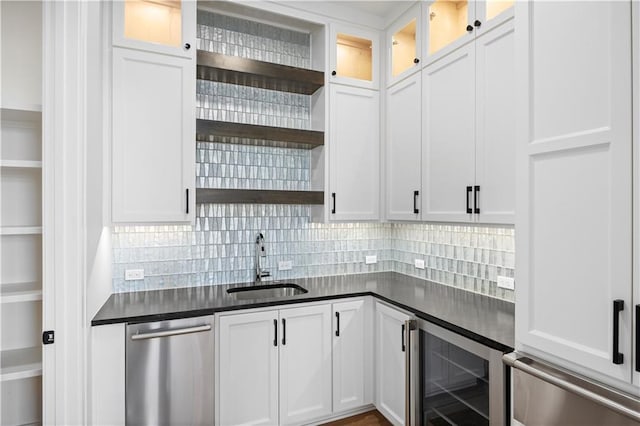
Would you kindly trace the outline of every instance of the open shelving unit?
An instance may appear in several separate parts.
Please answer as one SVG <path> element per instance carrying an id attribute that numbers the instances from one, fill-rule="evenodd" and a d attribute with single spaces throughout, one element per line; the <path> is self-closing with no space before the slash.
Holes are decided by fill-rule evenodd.
<path id="1" fill-rule="evenodd" d="M 322 176 L 311 176 L 311 191 L 299 191 L 250 189 L 224 189 L 196 188 L 196 203 L 242 203 L 322 205 L 325 201 L 324 186 L 324 169 L 315 166 L 324 158 L 325 131 L 259 125 L 226 121 L 198 119 L 196 123 L 196 142 L 205 142 L 279 148 L 302 149 L 311 150 L 311 173 Z M 320 128 L 324 127 L 324 96 L 325 75 L 323 71 L 295 67 L 236 56 L 232 56 L 198 49 L 197 54 L 197 71 L 196 75 L 197 79 L 250 87 L 311 96 L 313 107 L 311 121 Z M 319 27 L 313 31 L 319 31 L 312 39 L 318 44 L 313 46 L 314 55 L 312 66 L 316 69 L 324 69 L 324 28 Z M 204 8 L 204 12 L 220 13 L 241 16 L 238 10 L 221 11 Z M 242 6 L 228 5 L 223 7 L 237 8 Z M 263 20 L 268 21 L 268 15 Z"/>
<path id="2" fill-rule="evenodd" d="M 41 343 L 43 290 L 42 262 L 43 258 L 42 195 L 43 182 L 42 139 L 42 2 L 0 2 L 1 79 L 0 130 L 2 143 L 0 153 L 0 341 L 0 425 L 42 424 L 42 347 Z"/>

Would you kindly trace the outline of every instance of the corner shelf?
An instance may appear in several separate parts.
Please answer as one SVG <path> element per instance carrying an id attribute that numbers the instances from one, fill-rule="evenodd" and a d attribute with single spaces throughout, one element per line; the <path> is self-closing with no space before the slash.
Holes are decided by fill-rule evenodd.
<path id="1" fill-rule="evenodd" d="M 246 204 L 291 204 L 314 205 L 320 205 L 324 204 L 324 191 L 297 191 L 275 190 L 259 190 L 237 189 L 212 189 L 196 188 L 196 203 L 221 203 L 225 204 L 229 203 Z"/>
<path id="2" fill-rule="evenodd" d="M 42 226 L 4 226 L 0 228 L 0 235 L 35 235 L 42 234 Z"/>
<path id="3" fill-rule="evenodd" d="M 318 131 L 246 124 L 221 121 L 197 119 L 196 122 L 196 140 L 200 142 L 212 142 L 263 146 L 304 149 L 311 149 L 324 145 L 324 132 Z"/>
<path id="4" fill-rule="evenodd" d="M 228 83 L 266 89 L 309 95 L 315 93 L 319 88 L 324 86 L 324 72 L 288 66 L 205 51 L 197 50 L 197 79 Z"/>
<path id="5" fill-rule="evenodd" d="M 18 160 L 0 160 L 0 167 L 5 168 L 22 168 L 37 169 L 42 168 L 42 161 Z"/>
<path id="6" fill-rule="evenodd" d="M 39 282 L 28 282 L 24 283 L 18 283 L 4 284 L 0 285 L 0 303 L 4 304 L 7 303 L 15 303 L 39 301 L 42 301 L 42 290 Z"/>
<path id="7" fill-rule="evenodd" d="M 0 382 L 36 377 L 42 375 L 42 356 L 40 347 L 27 348 L 10 350 L 5 350 L 0 352 Z"/>

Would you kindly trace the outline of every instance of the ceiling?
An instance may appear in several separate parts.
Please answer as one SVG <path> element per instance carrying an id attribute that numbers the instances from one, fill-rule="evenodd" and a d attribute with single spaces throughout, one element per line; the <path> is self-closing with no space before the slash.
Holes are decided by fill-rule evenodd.
<path id="1" fill-rule="evenodd" d="M 329 3 L 340 4 L 359 11 L 375 15 L 386 19 L 393 11 L 404 10 L 411 4 L 415 3 L 415 1 L 405 1 L 401 0 L 391 1 L 362 1 L 340 0 L 326 2 Z"/>

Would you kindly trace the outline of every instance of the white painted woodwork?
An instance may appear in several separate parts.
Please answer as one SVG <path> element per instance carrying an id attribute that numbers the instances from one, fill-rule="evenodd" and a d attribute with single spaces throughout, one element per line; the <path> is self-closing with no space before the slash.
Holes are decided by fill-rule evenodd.
<path id="1" fill-rule="evenodd" d="M 93 425 L 125 425 L 126 412 L 125 403 L 125 373 L 126 365 L 125 361 L 126 323 L 90 327 L 91 338 L 91 353 L 90 398 L 91 404 L 89 417 Z"/>
<path id="2" fill-rule="evenodd" d="M 329 60 L 328 75 L 330 83 L 339 83 L 363 88 L 374 89 L 378 89 L 380 84 L 380 36 L 378 32 L 367 28 L 335 23 L 331 23 L 329 34 Z M 338 48 L 338 34 L 343 34 L 349 37 L 364 40 L 369 40 L 371 43 L 370 53 L 358 45 L 351 49 L 348 42 L 344 47 L 348 48 L 343 50 Z M 349 74 L 358 75 L 363 75 L 363 78 L 350 77 L 338 74 L 338 60 L 346 61 L 349 66 L 347 69 L 353 71 Z M 368 72 L 363 71 L 361 67 L 368 67 L 369 59 L 371 64 L 370 78 Z M 336 76 L 332 75 L 332 71 L 336 71 Z"/>
<path id="3" fill-rule="evenodd" d="M 374 220 L 379 218 L 379 199 L 380 193 L 379 176 L 380 130 L 378 125 L 380 112 L 379 92 L 367 89 L 331 84 L 330 95 L 330 194 L 336 193 L 335 214 L 329 213 L 332 220 Z M 333 207 L 333 198 L 329 197 L 330 205 L 326 207 L 331 211 Z"/>
<path id="4" fill-rule="evenodd" d="M 332 413 L 332 333 L 331 304 L 320 305 L 300 307 L 280 310 L 280 326 L 285 327 L 281 321 L 286 321 L 286 343 L 281 340 L 285 338 L 285 329 L 280 331 L 280 424 L 284 425 L 305 423 L 315 418 L 325 417 Z"/>
<path id="5" fill-rule="evenodd" d="M 417 209 L 421 210 L 420 202 L 424 195 L 421 190 L 422 186 L 421 160 L 422 148 L 422 127 L 421 74 L 417 73 L 387 89 L 386 112 L 386 155 L 385 159 L 386 167 L 386 218 L 393 220 L 418 220 L 422 216 L 414 213 L 414 191 L 418 191 L 419 195 L 416 201 Z"/>
<path id="6" fill-rule="evenodd" d="M 195 85 L 193 61 L 164 55 L 113 47 L 113 127 L 112 150 L 112 220 L 117 223 L 128 222 L 185 222 L 194 217 L 195 203 L 195 122 L 193 118 Z M 189 213 L 187 214 L 187 190 L 189 190 Z"/>
<path id="7" fill-rule="evenodd" d="M 422 33 L 423 24 L 420 3 L 416 3 L 393 23 L 386 31 L 386 47 L 387 51 L 386 60 L 386 66 L 387 74 L 386 78 L 387 86 L 390 86 L 400 81 L 421 69 L 422 47 L 423 36 Z M 403 31 L 409 25 L 415 32 L 415 41 L 407 31 Z M 413 60 L 418 59 L 417 63 Z"/>
<path id="8" fill-rule="evenodd" d="M 515 0 L 484 0 L 475 2 L 475 19 L 478 19 L 482 25 L 474 30 L 476 37 L 480 37 L 494 28 L 514 17 L 514 10 Z"/>
<path id="9" fill-rule="evenodd" d="M 516 329 L 517 349 L 551 361 L 559 360 L 565 365 L 610 383 L 631 383 L 632 246 L 631 25 L 629 2 L 530 2 L 516 5 L 517 116 L 517 210 Z M 626 308 L 620 315 L 620 350 L 624 355 L 624 364 L 612 364 L 613 299 L 623 299 Z M 590 23 L 588 31 L 582 31 L 576 36 L 575 28 L 583 26 L 586 21 Z"/>
<path id="10" fill-rule="evenodd" d="M 279 346 L 274 345 L 275 334 L 274 319 L 278 325 L 278 310 L 223 316 L 219 317 L 219 342 L 218 349 L 220 366 L 218 370 L 219 392 L 216 409 L 220 425 L 274 425 L 279 423 L 278 410 L 279 380 Z"/>
<path id="11" fill-rule="evenodd" d="M 376 408 L 390 421 L 395 425 L 404 425 L 405 411 L 405 374 L 406 370 L 405 359 L 405 354 L 402 350 L 402 326 L 410 317 L 403 313 L 376 301 L 375 306 L 376 321 L 375 325 L 376 383 Z"/>
<path id="12" fill-rule="evenodd" d="M 480 214 L 475 216 L 475 220 L 484 223 L 507 223 L 511 224 L 515 222 L 515 198 L 516 194 L 515 181 L 516 170 L 515 163 L 516 148 L 515 137 L 516 132 L 515 125 L 516 114 L 515 105 L 515 45 L 513 20 L 477 38 L 476 43 L 476 124 L 475 137 L 476 143 L 475 184 L 480 186 L 479 201 Z"/>
<path id="13" fill-rule="evenodd" d="M 2 382 L 0 388 L 0 399 L 2 402 L 2 408 L 0 411 L 0 424 L 5 425 L 13 425 L 40 424 L 42 417 L 42 376 L 34 376 L 21 379 Z"/>
<path id="14" fill-rule="evenodd" d="M 424 39 L 424 53 L 422 63 L 426 66 L 445 57 L 465 45 L 472 42 L 475 38 L 475 31 L 467 32 L 465 27 L 474 22 L 475 14 L 474 1 L 467 4 L 463 2 L 452 2 L 443 0 L 424 2 L 422 10 L 423 22 L 425 22 Z"/>
<path id="15" fill-rule="evenodd" d="M 360 407 L 370 402 L 366 398 L 366 387 L 368 383 L 367 377 L 373 374 L 369 364 L 365 361 L 367 353 L 370 353 L 372 348 L 368 346 L 369 339 L 367 339 L 365 304 L 365 300 L 357 300 L 335 303 L 333 305 L 333 412 L 339 412 Z M 339 321 L 335 315 L 339 313 Z M 339 335 L 335 334 L 339 329 Z"/>
<path id="16" fill-rule="evenodd" d="M 423 143 L 422 162 L 423 176 L 422 219 L 432 221 L 472 221 L 472 215 L 466 213 L 466 187 L 474 185 L 475 173 L 475 44 L 469 44 L 424 69 L 422 73 L 423 81 L 423 118 L 422 125 Z"/>
<path id="17" fill-rule="evenodd" d="M 145 27 L 145 31 L 137 34 L 146 39 L 152 38 L 158 41 L 152 42 L 125 36 L 125 10 L 127 1 L 113 1 L 113 26 L 112 41 L 114 46 L 122 47 L 194 59 L 196 50 L 196 14 L 197 4 L 196 0 L 166 1 L 143 0 L 136 2 L 139 10 L 131 15 L 133 28 Z M 161 36 L 168 31 L 175 32 L 175 22 L 168 17 L 173 13 L 178 13 L 180 17 L 180 35 L 174 43 L 169 39 L 165 39 Z M 185 49 L 185 42 L 190 44 L 190 49 Z M 177 5 L 180 11 L 175 11 Z"/>
<path id="18" fill-rule="evenodd" d="M 640 111 L 640 4 L 634 2 L 632 5 L 632 45 L 634 46 L 633 55 L 633 111 Z M 634 176 L 633 180 L 635 188 L 640 188 L 640 114 L 636 113 L 633 116 L 633 128 Z M 640 253 L 640 197 L 633 197 L 634 203 L 633 207 L 634 211 L 634 238 L 633 253 Z M 633 309 L 635 314 L 635 306 L 640 304 L 640 262 L 633 262 L 633 268 L 634 286 L 633 295 L 634 305 Z M 640 388 L 640 372 L 634 369 L 633 378 L 633 385 L 636 389 Z M 633 325 L 633 330 L 640 330 L 640 317 L 636 316 Z M 634 354 L 633 365 L 635 365 L 640 354 L 637 350 Z M 639 347 L 634 339 L 634 347 L 637 349 Z"/>

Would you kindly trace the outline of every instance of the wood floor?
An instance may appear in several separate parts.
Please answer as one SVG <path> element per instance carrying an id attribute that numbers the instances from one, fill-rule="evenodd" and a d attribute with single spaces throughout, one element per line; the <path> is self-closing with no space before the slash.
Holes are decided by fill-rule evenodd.
<path id="1" fill-rule="evenodd" d="M 354 416 L 332 422 L 326 423 L 322 426 L 391 426 L 391 423 L 384 418 L 376 409 L 371 411 Z"/>

